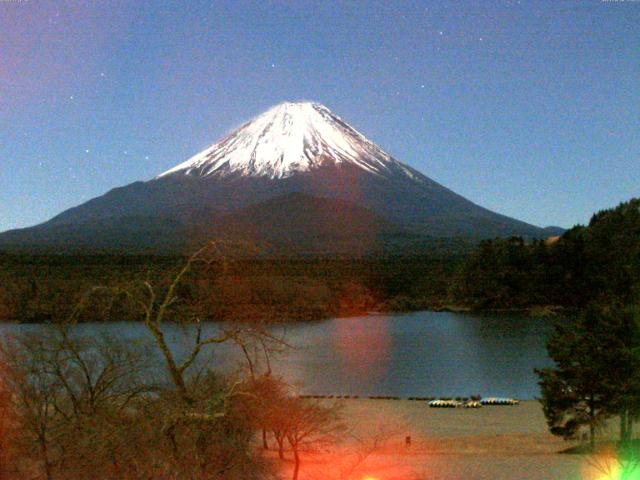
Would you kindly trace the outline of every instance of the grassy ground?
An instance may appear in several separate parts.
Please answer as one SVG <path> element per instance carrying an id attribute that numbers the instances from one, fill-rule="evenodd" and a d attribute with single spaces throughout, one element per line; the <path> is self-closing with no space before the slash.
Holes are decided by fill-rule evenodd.
<path id="1" fill-rule="evenodd" d="M 334 445 L 315 452 L 304 453 L 300 480 L 352 479 L 361 480 L 432 480 L 436 479 L 459 480 L 475 479 L 480 480 L 607 480 L 611 478 L 593 466 L 593 459 L 584 455 L 570 455 L 557 453 L 573 445 L 548 434 L 540 405 L 534 401 L 526 401 L 517 406 L 498 406 L 475 409 L 431 409 L 425 402 L 402 400 L 384 400 L 353 399 L 343 401 L 343 413 L 350 435 L 338 445 Z M 283 471 L 283 478 L 288 478 L 291 469 L 286 465 Z M 406 444 L 406 436 L 411 436 L 411 445 Z"/>

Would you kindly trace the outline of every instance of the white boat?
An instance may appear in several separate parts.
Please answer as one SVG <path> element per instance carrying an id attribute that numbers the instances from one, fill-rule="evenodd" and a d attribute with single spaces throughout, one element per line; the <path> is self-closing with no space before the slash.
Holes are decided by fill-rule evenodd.
<path id="1" fill-rule="evenodd" d="M 481 405 L 518 405 L 519 401 L 515 399 L 511 398 L 503 397 L 487 397 L 480 400 Z"/>
<path id="2" fill-rule="evenodd" d="M 429 407 L 434 408 L 455 408 L 463 406 L 462 402 L 461 402 L 454 400 L 447 400 L 435 399 L 437 400 L 433 400 L 428 403 Z"/>

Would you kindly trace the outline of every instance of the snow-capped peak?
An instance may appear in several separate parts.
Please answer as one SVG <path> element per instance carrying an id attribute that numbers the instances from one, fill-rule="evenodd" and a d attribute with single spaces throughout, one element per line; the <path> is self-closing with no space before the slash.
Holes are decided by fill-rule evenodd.
<path id="1" fill-rule="evenodd" d="M 398 162 L 321 104 L 306 102 L 286 102 L 273 107 L 236 130 L 215 144 L 181 164 L 161 174 L 158 178 L 173 174 L 200 176 L 227 175 L 234 173 L 272 178 L 285 178 L 297 172 L 305 172 L 329 163 L 339 164 L 344 163 L 352 164 L 377 175 L 389 175 L 392 164 L 410 177 L 414 178 L 414 172 Z"/>

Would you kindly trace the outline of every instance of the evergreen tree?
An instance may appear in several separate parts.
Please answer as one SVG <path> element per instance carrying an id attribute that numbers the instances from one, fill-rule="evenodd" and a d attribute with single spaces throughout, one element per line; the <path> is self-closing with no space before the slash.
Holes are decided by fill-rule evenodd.
<path id="1" fill-rule="evenodd" d="M 614 415 L 620 415 L 624 420 L 621 436 L 623 441 L 629 437 L 631 423 L 636 413 L 640 398 L 640 366 L 638 352 L 640 345 L 640 335 L 638 324 L 630 310 L 618 308 L 590 306 L 572 321 L 558 322 L 547 344 L 548 355 L 555 363 L 555 367 L 537 370 L 540 380 L 543 410 L 552 433 L 567 438 L 574 438 L 581 426 L 588 426 L 590 434 L 590 445 L 594 447 L 596 427 L 601 420 Z"/>

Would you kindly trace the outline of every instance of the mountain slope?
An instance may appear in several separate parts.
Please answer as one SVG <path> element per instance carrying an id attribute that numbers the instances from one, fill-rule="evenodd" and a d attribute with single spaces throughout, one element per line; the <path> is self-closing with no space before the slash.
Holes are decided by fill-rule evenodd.
<path id="1" fill-rule="evenodd" d="M 325 230 L 337 229 L 349 216 L 348 211 L 359 208 L 374 216 L 380 224 L 392 225 L 395 232 L 406 232 L 431 237 L 456 237 L 481 238 L 516 235 L 544 238 L 548 234 L 542 229 L 490 211 L 479 206 L 396 160 L 322 105 L 310 103 L 285 103 L 272 108 L 197 155 L 147 182 L 138 182 L 112 190 L 106 194 L 64 212 L 36 227 L 0 234 L 0 246 L 22 244 L 38 245 L 65 244 L 70 232 L 75 232 L 73 245 L 89 247 L 103 241 L 96 237 L 108 238 L 111 243 L 125 249 L 134 244 L 141 248 L 162 244 L 179 246 L 188 243 L 183 237 L 197 238 L 227 234 L 232 225 L 236 236 L 251 236 L 258 230 L 265 239 L 274 233 L 292 240 L 307 238 L 300 228 L 283 224 L 270 225 L 247 213 L 254 204 L 271 207 L 274 218 L 286 218 L 291 209 L 312 198 L 335 201 L 345 209 L 325 218 L 317 209 L 309 208 L 300 219 L 309 227 L 326 221 Z M 103 224 L 111 226 L 108 234 L 100 233 Z M 371 237 L 376 239 L 375 228 L 371 226 Z"/>
<path id="2" fill-rule="evenodd" d="M 27 248 L 40 247 L 53 252 L 66 248 L 91 251 L 154 252 L 174 249 L 193 250 L 212 238 L 249 241 L 260 246 L 265 253 L 279 253 L 307 255 L 328 253 L 358 256 L 382 251 L 385 244 L 398 238 L 425 241 L 423 237 L 411 233 L 401 226 L 396 225 L 366 209 L 340 200 L 312 197 L 296 193 L 271 199 L 225 214 L 204 208 L 188 217 L 175 214 L 148 217 L 138 216 L 103 218 L 100 222 L 90 221 L 85 223 L 44 225 L 5 233 L 3 237 L 7 245 L 16 245 L 16 238 Z"/>

